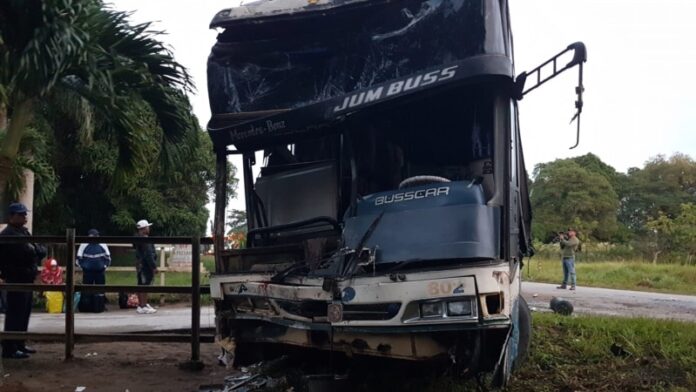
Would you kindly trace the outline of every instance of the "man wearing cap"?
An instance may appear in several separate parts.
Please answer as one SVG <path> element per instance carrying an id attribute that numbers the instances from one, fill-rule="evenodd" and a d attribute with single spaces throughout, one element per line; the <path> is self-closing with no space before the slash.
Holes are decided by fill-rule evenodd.
<path id="1" fill-rule="evenodd" d="M 556 288 L 561 289 L 566 289 L 569 282 L 570 284 L 570 290 L 576 290 L 575 253 L 579 249 L 580 242 L 576 235 L 576 231 L 570 227 L 566 234 L 562 233 L 559 233 L 559 242 L 561 250 L 562 262 L 564 276 L 562 284 Z"/>
<path id="2" fill-rule="evenodd" d="M 151 285 L 154 278 L 154 274 L 157 273 L 157 258 L 154 244 L 150 243 L 140 243 L 135 244 L 136 254 L 137 285 Z M 135 311 L 140 314 L 151 314 L 157 312 L 147 301 L 148 296 L 147 293 L 138 293 L 139 305 Z M 149 236 L 151 223 L 144 219 L 136 222 L 137 236 L 141 237 L 145 237 Z"/>
<path id="3" fill-rule="evenodd" d="M 111 257 L 110 252 L 106 244 L 94 242 L 81 244 L 77 252 L 77 261 L 79 266 L 83 272 L 83 284 L 92 284 L 105 285 L 105 272 L 107 268 L 111 263 Z M 81 293 L 79 310 L 82 312 L 102 312 L 104 309 L 104 294 L 100 293 L 95 294 L 87 293 Z M 89 237 L 99 237 L 99 232 L 95 229 L 91 229 L 87 232 Z"/>
<path id="4" fill-rule="evenodd" d="M 33 283 L 36 277 L 40 260 L 44 258 L 46 254 L 44 247 L 38 244 L 28 243 L 7 243 L 0 245 L 0 276 L 8 283 Z M 4 328 L 5 332 L 13 331 L 26 332 L 28 327 L 31 310 L 33 294 L 31 291 L 7 291 L 7 307 Z M 0 232 L 0 236 L 32 236 L 26 228 L 28 208 L 20 203 L 11 203 L 8 209 L 8 226 Z M 28 358 L 29 354 L 37 352 L 26 346 L 24 340 L 2 340 L 2 357 L 14 359 Z"/>

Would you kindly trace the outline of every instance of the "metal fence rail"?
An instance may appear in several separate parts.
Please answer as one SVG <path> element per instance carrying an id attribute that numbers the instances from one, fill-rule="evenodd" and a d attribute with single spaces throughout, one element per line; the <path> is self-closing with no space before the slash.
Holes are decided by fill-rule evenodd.
<path id="1" fill-rule="evenodd" d="M 191 363 L 200 364 L 200 342 L 213 342 L 212 336 L 200 336 L 200 312 L 201 306 L 200 295 L 210 293 L 209 287 L 200 285 L 200 244 L 213 244 L 213 238 L 187 237 L 141 237 L 107 236 L 101 237 L 75 236 L 75 229 L 67 229 L 65 237 L 57 236 L 33 236 L 29 237 L 11 236 L 0 236 L 0 243 L 22 243 L 67 244 L 66 283 L 60 285 L 0 283 L 0 290 L 17 291 L 60 291 L 64 293 L 65 303 L 65 334 L 22 332 L 0 332 L 0 339 L 26 339 L 38 341 L 46 341 L 65 340 L 65 360 L 73 359 L 74 343 L 79 342 L 112 342 L 116 341 L 145 342 L 191 342 Z M 148 286 L 126 285 L 93 285 L 75 284 L 75 263 L 76 243 L 94 243 L 117 244 L 125 243 L 188 244 L 192 245 L 192 286 Z M 191 335 L 183 334 L 74 334 L 74 304 L 72 299 L 76 291 L 107 293 L 113 292 L 167 293 L 190 294 L 192 304 Z"/>

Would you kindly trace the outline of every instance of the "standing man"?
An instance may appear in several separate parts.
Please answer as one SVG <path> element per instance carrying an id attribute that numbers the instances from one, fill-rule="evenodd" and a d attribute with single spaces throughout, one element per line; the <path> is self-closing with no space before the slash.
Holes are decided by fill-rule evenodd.
<path id="1" fill-rule="evenodd" d="M 111 259 L 110 252 L 106 244 L 94 242 L 81 244 L 77 252 L 77 262 L 83 272 L 82 284 L 90 284 L 105 285 L 105 272 L 107 268 L 111 263 Z M 104 293 L 82 293 L 79 308 L 81 312 L 100 312 L 104 311 Z M 91 229 L 87 232 L 89 237 L 99 237 L 99 232 L 95 229 Z"/>
<path id="2" fill-rule="evenodd" d="M 559 233 L 559 242 L 561 250 L 562 262 L 564 276 L 562 284 L 556 288 L 561 289 L 566 289 L 569 282 L 571 285 L 569 290 L 576 290 L 576 284 L 575 259 L 575 254 L 579 247 L 580 242 L 576 235 L 576 231 L 570 227 L 566 234 L 562 233 Z"/>
<path id="3" fill-rule="evenodd" d="M 8 243 L 0 245 L 0 261 L 1 277 L 8 283 L 33 283 L 36 277 L 40 260 L 44 258 L 46 254 L 44 246 L 31 243 Z M 4 331 L 27 332 L 32 307 L 33 291 L 7 291 L 7 306 L 5 318 Z M 8 209 L 8 225 L 0 234 L 4 236 L 32 236 L 26 227 L 28 209 L 22 203 L 11 203 Z M 3 340 L 2 345 L 2 358 L 20 359 L 28 358 L 29 354 L 37 352 L 26 345 L 24 340 Z"/>
<path id="4" fill-rule="evenodd" d="M 157 272 L 156 253 L 154 244 L 150 243 L 140 243 L 135 244 L 136 254 L 136 260 L 137 282 L 138 285 L 148 286 L 152 284 L 154 276 Z M 157 310 L 150 306 L 147 300 L 148 296 L 147 293 L 138 293 L 139 304 L 136 310 L 137 314 L 151 314 L 156 312 Z M 149 236 L 151 223 L 144 219 L 136 222 L 137 236 L 141 237 L 145 237 Z"/>

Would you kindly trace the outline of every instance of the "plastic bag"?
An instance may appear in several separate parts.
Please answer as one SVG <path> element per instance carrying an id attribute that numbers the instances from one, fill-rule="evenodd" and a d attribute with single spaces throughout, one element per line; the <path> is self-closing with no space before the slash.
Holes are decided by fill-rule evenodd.
<path id="1" fill-rule="evenodd" d="M 46 302 L 46 308 L 48 313 L 61 313 L 63 310 L 64 292 L 56 292 L 50 291 L 52 292 L 45 292 Z"/>
<path id="2" fill-rule="evenodd" d="M 139 300 L 137 294 L 129 294 L 127 302 L 127 306 L 130 308 L 135 308 L 139 306 Z"/>
<path id="3" fill-rule="evenodd" d="M 78 309 L 78 305 L 80 301 L 81 296 L 81 292 L 75 292 L 73 295 L 73 309 Z M 63 307 L 63 312 L 65 312 L 65 302 L 64 300 Z"/>

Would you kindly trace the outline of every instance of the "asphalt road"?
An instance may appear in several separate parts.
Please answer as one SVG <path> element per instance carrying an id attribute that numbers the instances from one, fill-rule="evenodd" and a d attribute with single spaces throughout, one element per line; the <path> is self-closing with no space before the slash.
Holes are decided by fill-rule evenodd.
<path id="1" fill-rule="evenodd" d="M 576 291 L 556 289 L 557 285 L 531 282 L 523 282 L 523 295 L 531 307 L 539 311 L 550 310 L 549 306 L 550 300 L 554 297 L 559 297 L 569 300 L 573 305 L 576 313 L 618 316 L 643 317 L 662 319 L 671 319 L 696 322 L 696 296 L 655 293 L 587 287 L 578 286 Z"/>
<path id="2" fill-rule="evenodd" d="M 555 296 L 570 300 L 578 314 L 590 314 L 668 319 L 696 322 L 696 296 L 666 294 L 585 287 L 579 286 L 576 291 L 556 289 L 556 285 L 530 282 L 523 282 L 523 295 L 534 311 L 549 311 L 550 300 Z M 137 314 L 134 310 L 113 310 L 99 314 L 79 313 L 75 315 L 75 333 L 122 333 L 189 329 L 191 324 L 191 309 L 185 305 L 161 307 L 156 314 L 146 315 Z M 33 332 L 54 333 L 64 333 L 65 323 L 64 314 L 49 314 L 35 312 L 30 319 L 29 330 Z M 201 328 L 214 328 L 214 311 L 212 306 L 201 308 Z M 4 324 L 4 315 L 0 315 L 0 325 Z"/>

